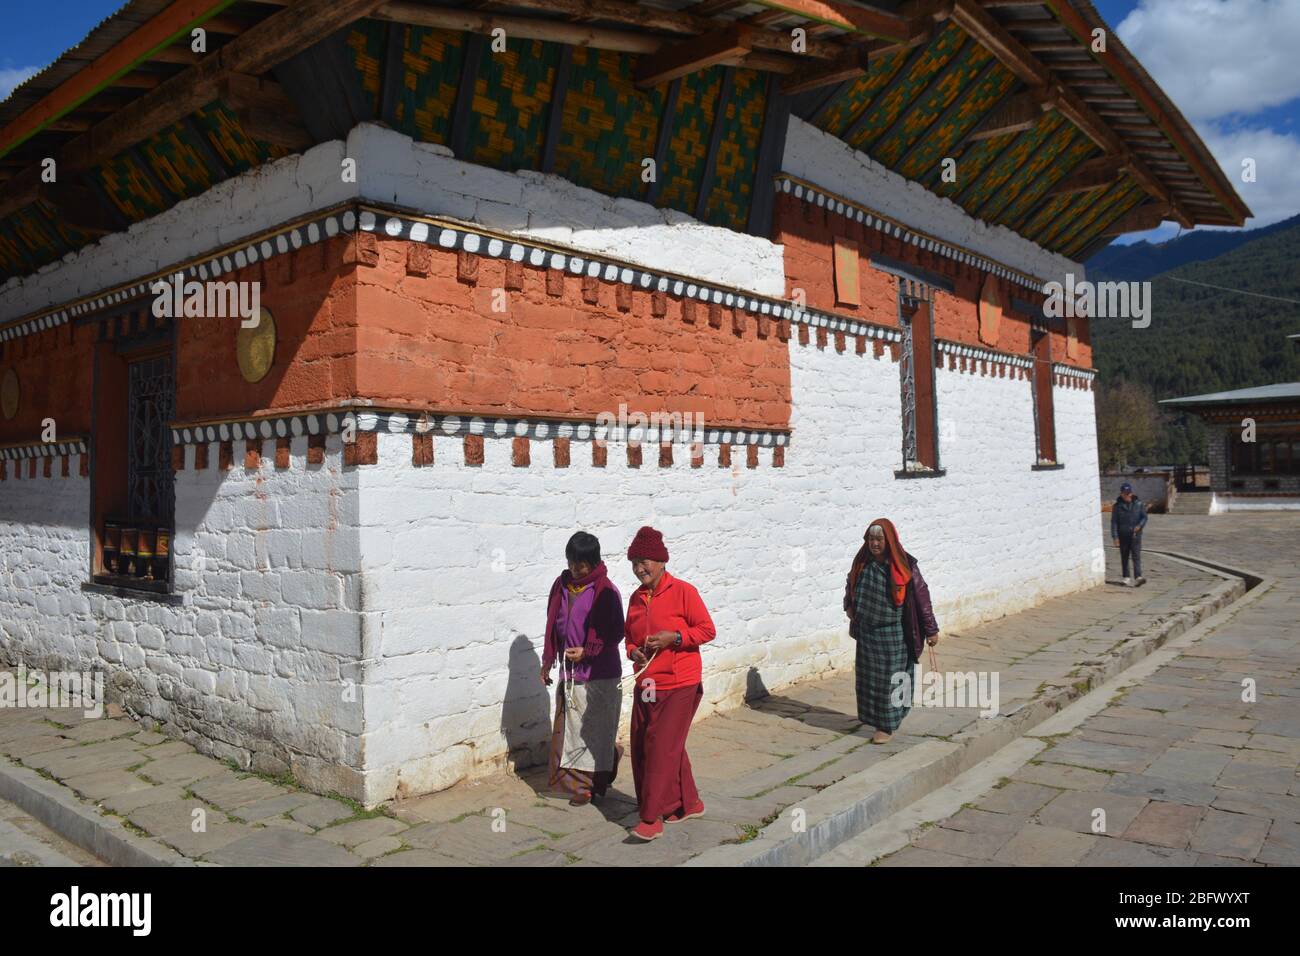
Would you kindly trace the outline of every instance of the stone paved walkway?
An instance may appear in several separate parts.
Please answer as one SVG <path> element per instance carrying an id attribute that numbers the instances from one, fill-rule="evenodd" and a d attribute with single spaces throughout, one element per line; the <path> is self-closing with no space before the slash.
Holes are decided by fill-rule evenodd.
<path id="1" fill-rule="evenodd" d="M 625 828 L 637 821 L 630 772 L 621 777 L 603 804 L 577 808 L 545 792 L 544 768 L 486 778 L 368 812 L 353 804 L 301 791 L 288 782 L 249 775 L 198 753 L 185 742 L 166 739 L 121 716 L 89 721 L 70 711 L 0 710 L 0 754 L 71 788 L 80 798 L 141 836 L 200 862 L 234 865 L 667 865 L 681 863 L 705 850 L 749 838 L 768 820 L 816 791 L 923 741 L 957 733 L 979 719 L 975 709 L 916 708 L 889 745 L 875 747 L 857 721 L 851 673 L 826 680 L 799 684 L 739 709 L 702 720 L 691 731 L 689 750 L 707 808 L 707 816 L 669 827 L 666 836 L 650 844 L 629 844 Z M 1077 668 L 1158 624 L 1222 583 L 1222 578 L 1152 556 L 1149 561 L 1151 582 L 1140 590 L 1108 586 L 1072 595 L 957 635 L 948 634 L 937 650 L 941 669 L 999 671 L 1002 713 L 1008 713 L 1045 690 L 1073 685 Z"/>
<path id="2" fill-rule="evenodd" d="M 1276 583 L 1261 596 L 1067 734 L 1048 740 L 1048 746 L 995 788 L 917 836 L 906 848 L 874 862 L 883 866 L 1207 866 L 1300 865 L 1300 557 L 1300 514 L 1232 514 L 1211 517 L 1153 516 L 1149 530 L 1150 543 L 1274 577 Z M 831 865 L 868 862 L 854 844 L 871 845 L 869 833 L 818 862 Z M 1256 681 L 1256 702 L 1243 702 L 1243 681 Z M 1098 809 L 1104 810 L 1105 832 L 1093 829 Z"/>
<path id="3" fill-rule="evenodd" d="M 43 867 L 88 866 L 97 867 L 105 865 L 91 854 L 64 839 L 12 803 L 0 799 L 0 867 Z"/>

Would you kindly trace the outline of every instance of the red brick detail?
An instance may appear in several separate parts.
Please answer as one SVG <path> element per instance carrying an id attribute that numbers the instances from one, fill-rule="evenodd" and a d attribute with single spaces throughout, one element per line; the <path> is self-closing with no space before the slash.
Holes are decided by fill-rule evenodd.
<path id="1" fill-rule="evenodd" d="M 323 434 L 308 435 L 307 464 L 322 464 L 324 461 L 324 457 L 326 442 L 326 436 Z"/>
<path id="2" fill-rule="evenodd" d="M 897 342 L 891 342 L 889 346 L 891 361 L 896 362 L 900 360 L 901 356 L 901 345 Z"/>
<path id="3" fill-rule="evenodd" d="M 582 297 L 584 302 L 588 304 L 598 304 L 600 284 L 599 278 L 585 274 L 582 278 Z"/>
<path id="4" fill-rule="evenodd" d="M 673 452 L 671 443 L 661 443 L 659 447 L 659 467 L 663 468 L 673 466 Z"/>
<path id="5" fill-rule="evenodd" d="M 43 477 L 48 478 L 52 477 L 52 472 L 53 458 L 50 456 L 44 456 L 43 463 Z M 183 453 L 182 455 L 182 467 L 183 465 Z"/>
<path id="6" fill-rule="evenodd" d="M 546 291 L 549 296 L 558 297 L 564 295 L 564 274 L 561 270 L 555 269 L 548 269 L 546 273 Z"/>
<path id="7" fill-rule="evenodd" d="M 691 468 L 698 468 L 702 467 L 704 456 L 704 450 L 703 443 L 696 442 L 691 444 Z"/>
<path id="8" fill-rule="evenodd" d="M 255 470 L 260 467 L 261 459 L 261 448 L 262 442 L 259 438 L 245 442 L 246 446 L 244 462 L 244 468 L 250 470 Z"/>
<path id="9" fill-rule="evenodd" d="M 956 370 L 956 357 L 950 353 L 949 353 L 947 357 L 947 366 L 949 370 Z"/>
<path id="10" fill-rule="evenodd" d="M 357 232 L 349 243 L 344 254 L 344 264 L 357 264 L 369 266 L 378 265 L 379 259 L 378 241 L 375 234 L 368 232 Z M 276 260 L 288 262 L 296 257 L 290 256 L 278 256 Z"/>
<path id="11" fill-rule="evenodd" d="M 935 368 L 940 369 L 944 368 L 944 357 L 943 353 L 936 351 L 935 354 Z"/>
<path id="12" fill-rule="evenodd" d="M 835 334 L 835 349 L 837 353 L 844 353 L 846 349 L 846 340 L 845 333 L 838 331 Z"/>
<path id="13" fill-rule="evenodd" d="M 406 270 L 408 275 L 413 275 L 424 277 L 428 275 L 431 269 L 433 253 L 431 248 L 425 244 L 412 241 L 407 244 Z"/>
<path id="14" fill-rule="evenodd" d="M 593 467 L 600 468 L 606 467 L 607 463 L 607 454 L 608 450 L 606 446 L 600 442 L 592 441 L 592 461 Z"/>
<path id="15" fill-rule="evenodd" d="M 725 468 L 731 466 L 731 446 L 728 444 L 721 444 L 719 447 L 719 456 L 718 463 L 719 467 Z"/>
<path id="16" fill-rule="evenodd" d="M 372 431 L 357 431 L 353 442 L 344 444 L 344 464 L 357 466 L 377 464 L 377 433 Z"/>
<path id="17" fill-rule="evenodd" d="M 184 445 L 180 444 L 174 444 L 171 449 L 171 466 L 174 473 L 184 469 Z"/>
<path id="18" fill-rule="evenodd" d="M 529 467 L 531 462 L 530 449 L 530 442 L 528 438 L 524 436 L 518 436 L 513 438 L 512 443 L 512 463 L 513 467 Z"/>
<path id="19" fill-rule="evenodd" d="M 747 468 L 754 469 L 758 467 L 759 461 L 758 446 L 750 443 L 747 447 Z"/>
<path id="20" fill-rule="evenodd" d="M 514 290 L 520 291 L 524 289 L 524 263 L 511 260 L 506 263 L 505 289 Z"/>
<path id="21" fill-rule="evenodd" d="M 484 463 L 484 441 L 483 436 L 470 434 L 464 436 L 463 444 L 465 465 L 471 467 L 481 467 Z"/>
<path id="22" fill-rule="evenodd" d="M 60 477 L 68 477 L 70 473 L 69 455 L 65 454 L 60 457 Z"/>
<path id="23" fill-rule="evenodd" d="M 557 468 L 566 468 L 570 467 L 571 455 L 571 440 L 567 438 L 555 438 L 553 441 L 553 450 L 554 466 Z"/>
<path id="24" fill-rule="evenodd" d="M 827 347 L 828 341 L 828 332 L 826 328 L 822 327 L 818 327 L 816 331 L 816 346 L 819 350 L 823 350 Z"/>
<path id="25" fill-rule="evenodd" d="M 867 344 L 867 337 L 863 335 L 857 335 L 855 338 L 855 354 L 860 355 L 865 355 Z"/>
<path id="26" fill-rule="evenodd" d="M 284 470 L 290 468 L 290 438 L 286 437 L 280 437 L 276 439 L 275 462 L 275 468 L 278 470 Z"/>
<path id="27" fill-rule="evenodd" d="M 651 298 L 652 315 L 657 318 L 661 318 L 665 316 L 667 312 L 667 294 L 657 291 L 652 293 Z"/>
<path id="28" fill-rule="evenodd" d="M 457 277 L 458 281 L 469 284 L 477 284 L 479 268 L 479 258 L 463 250 L 457 250 Z"/>
<path id="29" fill-rule="evenodd" d="M 274 270 L 274 282 L 282 287 L 292 285 L 294 278 L 294 261 L 297 257 L 293 255 L 279 255 L 271 262 L 264 265 Z M 358 255 L 354 250 L 353 256 Z M 372 265 L 375 263 L 367 263 Z"/>
<path id="30" fill-rule="evenodd" d="M 640 468 L 642 464 L 642 448 L 639 442 L 629 442 L 627 446 L 627 459 L 629 468 Z"/>
<path id="31" fill-rule="evenodd" d="M 761 314 L 756 315 L 756 326 L 758 339 L 767 339 L 771 333 L 771 321 L 769 317 Z"/>
<path id="32" fill-rule="evenodd" d="M 696 303 L 692 300 L 686 299 L 682 301 L 682 319 L 684 323 L 693 325 L 696 324 Z"/>
<path id="33" fill-rule="evenodd" d="M 809 345 L 809 331 L 807 325 L 801 323 L 798 327 L 798 341 L 800 345 Z"/>
<path id="34" fill-rule="evenodd" d="M 79 477 L 89 477 L 89 454 L 84 453 L 80 455 L 79 468 Z"/>
<path id="35" fill-rule="evenodd" d="M 0 459 L 0 481 L 4 481 L 7 480 L 8 476 L 7 460 Z"/>
<path id="36" fill-rule="evenodd" d="M 36 476 L 37 468 L 36 459 L 32 457 L 29 461 L 28 477 L 34 479 Z"/>
<path id="37" fill-rule="evenodd" d="M 745 329 L 745 316 L 743 310 L 732 308 L 732 329 L 734 334 L 742 337 Z"/>
<path id="38" fill-rule="evenodd" d="M 209 465 L 209 447 L 207 442 L 201 442 L 195 445 L 195 462 L 194 467 L 196 471 L 206 470 Z"/>
<path id="39" fill-rule="evenodd" d="M 429 433 L 413 432 L 412 437 L 412 463 L 414 467 L 425 467 L 433 464 L 433 436 Z"/>
<path id="40" fill-rule="evenodd" d="M 773 448 L 772 466 L 778 468 L 783 467 L 785 462 L 785 446 L 777 446 Z"/>
<path id="41" fill-rule="evenodd" d="M 789 320 L 785 319 L 778 320 L 778 332 L 777 336 L 779 341 L 783 342 L 788 342 L 790 338 L 791 324 Z"/>
<path id="42" fill-rule="evenodd" d="M 722 327 L 722 306 L 717 303 L 710 303 L 708 307 L 708 321 L 711 328 L 718 329 Z"/>
<path id="43" fill-rule="evenodd" d="M 632 310 L 633 306 L 633 288 L 629 285 L 624 283 L 620 283 L 615 286 L 616 298 L 616 306 L 619 311 L 624 312 L 628 312 Z"/>
<path id="44" fill-rule="evenodd" d="M 884 342 L 878 338 L 873 340 L 873 356 L 878 359 L 882 357 L 884 352 Z"/>

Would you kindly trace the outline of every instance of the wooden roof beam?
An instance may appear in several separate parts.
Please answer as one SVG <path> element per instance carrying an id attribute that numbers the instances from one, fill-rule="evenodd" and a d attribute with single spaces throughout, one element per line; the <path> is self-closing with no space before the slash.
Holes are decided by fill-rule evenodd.
<path id="1" fill-rule="evenodd" d="M 1127 233 L 1145 231 L 1156 228 L 1172 214 L 1168 204 L 1147 202 L 1132 209 L 1115 219 L 1102 230 L 1101 235 L 1113 237 Z"/>
<path id="2" fill-rule="evenodd" d="M 636 86 L 643 89 L 655 86 L 718 64 L 733 62 L 752 51 L 752 28 L 740 23 L 734 23 L 727 28 L 691 39 L 668 44 L 652 55 L 638 61 L 635 77 Z"/>
<path id="3" fill-rule="evenodd" d="M 759 5 L 852 32 L 894 41 L 906 41 L 912 34 L 914 24 L 905 17 L 878 9 L 852 5 L 834 0 L 753 0 Z"/>
<path id="4" fill-rule="evenodd" d="M 1015 132 L 1019 132 L 1033 128 L 1044 114 L 1055 108 L 1057 97 L 1047 88 L 1040 88 L 1011 95 L 1002 101 L 966 136 L 964 143 L 976 142 Z"/>
<path id="5" fill-rule="evenodd" d="M 86 170 L 105 161 L 174 122 L 179 121 L 216 98 L 221 80 L 232 73 L 259 74 L 317 42 L 319 38 L 371 13 L 382 0 L 302 0 L 275 13 L 205 57 L 201 63 L 176 75 L 57 150 L 59 176 Z M 41 167 L 32 165 L 15 178 L 0 199 L 0 218 L 35 201 L 41 181 Z"/>
<path id="6" fill-rule="evenodd" d="M 1177 148 L 1179 152 L 1187 156 L 1191 167 L 1210 187 L 1229 213 L 1240 226 L 1251 211 L 1226 183 L 1221 171 L 1207 167 L 1189 139 L 1174 125 L 1172 117 L 1164 110 L 1133 69 L 1112 49 L 1103 55 L 1110 72 L 1118 82 L 1123 91 L 1130 94 L 1140 104 L 1151 119 Z M 1077 37 L 1091 36 L 1090 24 L 1071 3 L 1060 0 L 1044 0 L 1044 4 Z"/>
<path id="7" fill-rule="evenodd" d="M 60 221 L 71 227 L 92 235 L 99 236 L 111 233 L 121 228 L 120 223 L 110 215 L 92 189 L 82 184 L 74 183 L 59 184 L 42 184 L 39 193 L 40 197 L 53 207 Z"/>
<path id="8" fill-rule="evenodd" d="M 692 36 L 714 31 L 735 21 L 715 19 L 697 12 L 699 4 L 684 11 L 665 10 L 620 0 L 510 0 L 509 5 L 512 9 L 535 10 L 552 14 L 559 13 L 572 17 L 595 19 L 646 29 Z M 791 37 L 788 31 L 762 29 L 754 17 L 743 22 L 751 27 L 754 48 L 787 54 L 791 53 Z M 429 10 L 419 5 L 398 0 L 378 8 L 377 17 L 398 22 L 419 22 L 403 19 L 417 10 Z M 843 44 L 809 37 L 806 53 L 819 59 L 834 59 L 846 49 Z M 555 21 L 549 21 L 555 25 L 564 25 Z"/>
<path id="9" fill-rule="evenodd" d="M 1023 81 L 1035 88 L 1051 87 L 1056 93 L 1059 111 L 1109 155 L 1124 155 L 1130 172 L 1143 189 L 1162 202 L 1172 202 L 1171 194 L 1138 157 L 1132 154 L 1117 134 L 1082 99 L 1075 91 L 1054 81 L 1050 69 L 1005 29 L 975 0 L 955 0 L 952 15 L 956 22 L 996 56 Z M 1174 204 L 1174 210 L 1181 223 L 1190 229 L 1191 219 Z"/>
<path id="10" fill-rule="evenodd" d="M 1064 179 L 1049 190 L 1046 195 L 1051 196 L 1070 195 L 1111 186 L 1121 178 L 1127 170 L 1128 160 L 1123 156 L 1104 156 L 1084 161 Z"/>
<path id="11" fill-rule="evenodd" d="M 932 34 L 928 31 L 907 42 L 899 43 L 877 40 L 851 47 L 834 60 L 807 67 L 792 74 L 782 85 L 782 92 L 791 95 L 857 78 L 866 74 L 873 63 L 884 57 L 920 44 L 927 41 Z"/>

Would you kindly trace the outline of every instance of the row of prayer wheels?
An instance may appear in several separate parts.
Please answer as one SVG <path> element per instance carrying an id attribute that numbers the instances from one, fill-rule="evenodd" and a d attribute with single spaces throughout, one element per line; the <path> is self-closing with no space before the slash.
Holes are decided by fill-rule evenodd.
<path id="1" fill-rule="evenodd" d="M 170 555 L 171 532 L 170 528 L 160 528 L 106 521 L 104 527 L 101 564 L 104 573 L 122 577 L 133 577 L 148 581 L 166 580 L 168 573 Z"/>

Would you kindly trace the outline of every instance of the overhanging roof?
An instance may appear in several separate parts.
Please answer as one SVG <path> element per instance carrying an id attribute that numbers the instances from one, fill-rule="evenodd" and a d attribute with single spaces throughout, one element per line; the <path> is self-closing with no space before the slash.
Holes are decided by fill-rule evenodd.
<path id="1" fill-rule="evenodd" d="M 415 61 L 429 58 L 419 44 L 486 36 L 499 26 L 513 42 L 532 39 L 551 87 L 560 87 L 557 50 L 613 50 L 630 60 L 642 111 L 669 110 L 672 84 L 684 81 L 695 124 L 710 122 L 717 103 L 729 110 L 725 154 L 752 149 L 756 134 L 744 124 L 762 121 L 763 89 L 751 79 L 737 85 L 758 115 L 743 117 L 728 84 L 699 80 L 722 67 L 737 67 L 736 76 L 775 75 L 790 94 L 794 111 L 900 173 L 957 202 L 972 216 L 1013 229 L 1045 248 L 1080 260 L 1115 235 L 1175 219 L 1184 224 L 1241 224 L 1249 213 L 1196 134 L 1111 32 L 1105 55 L 1089 52 L 1089 30 L 1102 22 L 1088 0 L 882 0 L 873 6 L 847 0 L 294 0 L 132 0 L 51 66 L 22 85 L 0 107 L 0 278 L 26 274 L 107 232 L 118 231 L 247 168 L 338 135 L 339 124 L 362 115 L 437 141 L 455 108 L 482 109 L 475 95 L 463 96 L 452 63 L 430 88 Z M 286 96 L 269 71 L 350 25 L 363 31 L 298 71 L 312 95 Z M 701 214 L 689 189 L 667 187 L 639 198 Z M 515 144 L 513 154 L 488 151 L 487 161 L 538 166 L 544 151 Z M 420 123 L 391 112 L 412 89 L 422 96 Z M 744 225 L 742 188 L 728 194 L 731 212 L 708 220 Z M 207 54 L 189 49 L 190 28 L 201 22 L 209 32 Z M 41 183 L 40 160 L 59 159 L 60 186 Z M 718 181 L 738 173 L 720 163 L 698 175 Z M 321 102 L 349 97 L 330 123 Z M 958 161 L 955 183 L 940 175 L 944 157 Z M 393 29 L 402 29 L 406 45 L 390 56 Z M 790 51 L 796 29 L 804 30 L 805 51 Z M 755 178 L 762 166 L 750 157 L 743 174 Z"/>
<path id="2" fill-rule="evenodd" d="M 1254 404 L 1266 401 L 1291 401 L 1300 400 L 1300 382 L 1276 384 L 1208 394 L 1162 400 L 1159 404 L 1187 406 L 1229 405 L 1236 404 Z"/>

